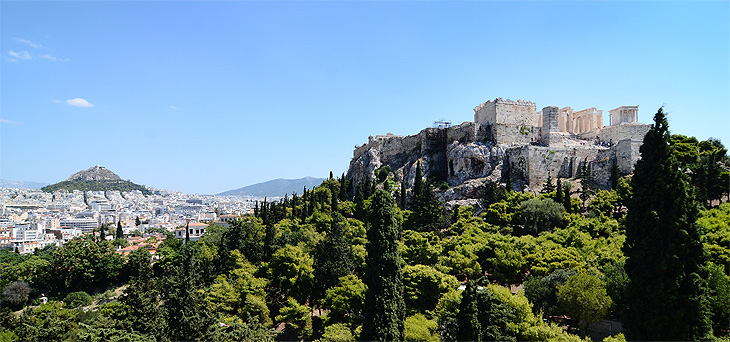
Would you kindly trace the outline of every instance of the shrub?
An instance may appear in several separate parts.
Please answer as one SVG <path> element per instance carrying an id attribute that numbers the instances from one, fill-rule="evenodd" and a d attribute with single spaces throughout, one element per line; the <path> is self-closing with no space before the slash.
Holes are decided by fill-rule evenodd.
<path id="1" fill-rule="evenodd" d="M 3 291 L 2 296 L 2 304 L 12 308 L 20 308 L 27 302 L 30 291 L 30 287 L 28 283 L 24 281 L 15 281 L 7 286 Z"/>
<path id="2" fill-rule="evenodd" d="M 70 293 L 64 298 L 64 302 L 67 307 L 72 308 L 76 308 L 82 306 L 88 306 L 93 302 L 93 298 L 87 293 L 83 291 L 74 292 Z"/>

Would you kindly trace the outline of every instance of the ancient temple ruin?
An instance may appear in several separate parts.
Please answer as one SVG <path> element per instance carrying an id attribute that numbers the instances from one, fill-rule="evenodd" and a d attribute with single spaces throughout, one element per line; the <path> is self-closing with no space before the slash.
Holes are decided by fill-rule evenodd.
<path id="1" fill-rule="evenodd" d="M 577 176 L 581 165 L 587 165 L 599 186 L 608 188 L 611 168 L 615 163 L 621 175 L 631 173 L 635 163 L 639 158 L 639 147 L 650 126 L 638 123 L 638 106 L 622 106 L 609 111 L 609 126 L 603 126 L 603 111 L 594 107 L 577 111 L 570 107 L 547 106 L 538 111 L 535 102 L 497 98 L 482 103 L 474 108 L 474 121 L 452 126 L 426 128 L 418 134 L 403 137 L 390 134 L 369 139 L 367 144 L 356 146 L 347 178 L 356 183 L 366 176 L 373 177 L 376 169 L 389 164 L 394 181 L 405 180 L 408 187 L 413 184 L 416 161 L 422 162 L 424 174 L 447 181 L 451 188 L 444 194 L 445 199 L 463 197 L 472 188 L 469 184 L 480 184 L 486 179 L 504 183 L 509 176 L 516 189 L 538 187 L 549 177 L 573 178 Z"/>

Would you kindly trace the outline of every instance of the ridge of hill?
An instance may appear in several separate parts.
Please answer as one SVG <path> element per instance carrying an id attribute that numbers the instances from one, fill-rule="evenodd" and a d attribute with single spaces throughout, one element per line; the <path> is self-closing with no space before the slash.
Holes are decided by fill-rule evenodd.
<path id="1" fill-rule="evenodd" d="M 128 180 L 123 180 L 112 171 L 100 165 L 95 166 L 75 173 L 69 177 L 64 181 L 41 188 L 44 192 L 53 192 L 59 190 L 64 190 L 71 191 L 75 190 L 86 191 L 115 191 L 126 192 L 138 190 L 147 195 L 152 193 L 144 186 L 134 183 Z"/>
<path id="2" fill-rule="evenodd" d="M 276 179 L 260 183 L 250 185 L 240 188 L 219 193 L 218 196 L 245 196 L 268 197 L 282 197 L 287 194 L 291 195 L 295 192 L 301 194 L 304 187 L 310 189 L 321 184 L 326 179 L 322 178 L 305 177 L 298 179 Z"/>

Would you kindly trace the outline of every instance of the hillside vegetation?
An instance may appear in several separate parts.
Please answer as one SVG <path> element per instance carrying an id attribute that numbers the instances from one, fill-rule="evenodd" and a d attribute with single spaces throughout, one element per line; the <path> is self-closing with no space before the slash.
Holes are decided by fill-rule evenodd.
<path id="1" fill-rule="evenodd" d="M 542 195 L 514 192 L 503 184 L 485 183 L 479 199 L 482 211 L 466 205 L 447 213 L 417 166 L 415 184 L 410 191 L 387 175 L 350 185 L 346 179 L 330 177 L 315 188 L 275 202 L 258 203 L 253 215 L 243 216 L 228 228 L 212 224 L 200 240 L 187 242 L 169 236 L 159 248 L 154 261 L 147 251 L 139 248 L 124 259 L 116 254 L 113 241 L 101 241 L 93 234 L 29 256 L 0 251 L 0 285 L 3 289 L 3 307 L 0 317 L 0 340 L 280 341 L 389 341 L 577 341 L 588 339 L 593 323 L 606 319 L 623 323 L 626 332 L 606 340 L 694 340 L 727 339 L 730 332 L 730 209 L 726 187 L 718 186 L 726 177 L 727 150 L 716 140 L 709 145 L 670 137 L 663 114 L 660 110 L 642 148 L 642 162 L 632 177 L 616 178 L 613 190 L 593 190 L 590 173 L 582 173 L 578 179 L 547 179 Z M 49 304 L 34 306 L 41 292 L 51 297 Z M 110 298 L 108 290 L 127 285 L 120 297 Z M 89 299 L 78 291 L 95 295 L 95 302 L 83 309 Z M 579 192 L 570 184 L 581 184 Z M 697 158 L 691 157 L 694 143 Z"/>

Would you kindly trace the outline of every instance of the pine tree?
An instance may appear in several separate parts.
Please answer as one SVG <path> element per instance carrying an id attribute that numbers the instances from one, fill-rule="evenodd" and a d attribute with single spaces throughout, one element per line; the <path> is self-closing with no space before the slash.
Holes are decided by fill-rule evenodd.
<path id="1" fill-rule="evenodd" d="M 135 226 L 138 227 L 139 227 L 140 223 L 141 225 L 141 221 L 138 215 L 135 220 Z"/>
<path id="2" fill-rule="evenodd" d="M 364 322 L 360 339 L 366 341 L 404 341 L 404 328 L 405 310 L 400 252 L 398 247 L 399 229 L 394 213 L 395 202 L 391 195 L 382 190 L 377 190 L 373 198 L 369 214 L 371 225 L 367 234 L 368 242 L 366 246 L 367 254 L 367 268 L 365 272 L 364 281 L 368 287 L 365 297 L 363 310 Z"/>
<path id="3" fill-rule="evenodd" d="M 116 239 L 120 239 L 124 237 L 123 235 L 123 231 L 121 221 L 118 221 L 116 233 Z"/>
<path id="4" fill-rule="evenodd" d="M 106 227 L 106 223 L 99 228 L 100 235 L 99 233 L 99 235 L 100 241 L 104 241 L 106 238 L 105 231 Z"/>
<path id="5" fill-rule="evenodd" d="M 661 107 L 654 117 L 654 124 L 645 136 L 640 150 L 642 158 L 637 162 L 632 180 L 633 196 L 627 204 L 625 254 L 627 258 L 625 269 L 630 280 L 626 296 L 627 307 L 622 319 L 628 340 L 698 340 L 707 338 L 711 332 L 707 308 L 707 291 L 703 269 L 706 262 L 706 257 L 700 238 L 696 221 L 698 209 L 684 175 L 680 170 L 669 143 L 668 122 Z"/>

